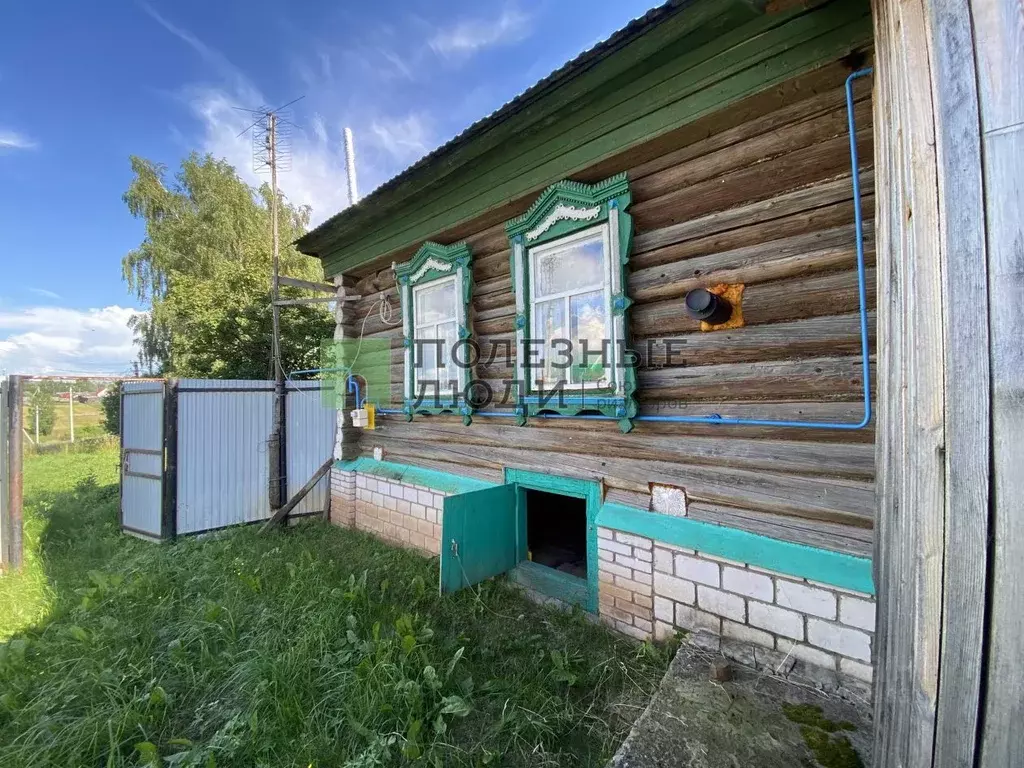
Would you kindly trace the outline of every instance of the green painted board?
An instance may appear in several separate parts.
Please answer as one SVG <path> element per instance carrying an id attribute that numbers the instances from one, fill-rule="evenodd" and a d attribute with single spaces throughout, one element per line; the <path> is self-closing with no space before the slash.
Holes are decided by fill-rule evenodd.
<path id="1" fill-rule="evenodd" d="M 566 604 L 575 606 L 590 611 L 590 598 L 587 580 L 527 560 L 519 563 L 511 572 L 511 577 L 515 582 L 544 595 L 555 598 Z"/>
<path id="2" fill-rule="evenodd" d="M 387 461 L 378 461 L 370 457 L 363 456 L 349 461 L 336 461 L 334 465 L 338 469 L 357 472 L 413 485 L 419 485 L 430 488 L 436 492 L 451 493 L 463 493 L 493 487 L 495 483 L 475 478 L 462 476 L 422 467 Z"/>
<path id="3" fill-rule="evenodd" d="M 696 520 L 651 512 L 613 503 L 604 503 L 597 517 L 598 526 L 618 530 L 783 573 L 872 595 L 875 591 L 870 559 L 775 539 L 741 530 Z"/>
<path id="4" fill-rule="evenodd" d="M 515 567 L 519 558 L 517 508 L 517 491 L 515 485 L 510 484 L 446 497 L 444 501 L 442 525 L 440 583 L 440 593 L 450 593 L 508 571 Z"/>
<path id="5" fill-rule="evenodd" d="M 567 593 L 564 589 L 565 582 L 561 580 L 548 580 L 543 583 L 553 587 L 553 591 L 538 590 L 567 602 L 577 604 L 595 614 L 598 610 L 599 591 L 598 570 L 597 518 L 601 503 L 601 486 L 597 481 L 565 477 L 520 469 L 505 468 L 505 483 L 513 483 L 519 487 L 519 522 L 522 540 L 521 556 L 525 559 L 526 516 L 525 489 L 531 489 L 584 499 L 586 503 L 587 528 L 586 535 L 587 563 L 586 602 L 576 603 L 571 592 Z M 545 568 L 537 564 L 536 568 Z"/>

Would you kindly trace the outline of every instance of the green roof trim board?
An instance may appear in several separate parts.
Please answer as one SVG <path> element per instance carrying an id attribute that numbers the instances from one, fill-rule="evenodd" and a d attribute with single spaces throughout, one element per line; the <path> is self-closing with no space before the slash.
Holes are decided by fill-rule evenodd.
<path id="1" fill-rule="evenodd" d="M 596 518 L 596 525 L 633 534 L 778 572 L 784 574 L 871 595 L 876 594 L 871 559 L 781 540 L 730 527 L 648 511 L 618 503 L 606 502 L 601 505 Z M 334 463 L 336 468 L 427 487 L 448 493 L 465 493 L 499 485 L 489 481 L 365 457 L 351 461 Z M 526 473 L 520 470 L 507 469 L 505 479 L 511 483 L 529 476 L 536 480 L 537 473 Z M 565 483 L 570 479 L 551 476 L 552 484 Z"/>
<path id="2" fill-rule="evenodd" d="M 536 194 L 557 181 L 573 177 L 601 161 L 870 44 L 873 34 L 868 0 L 833 0 L 809 9 L 799 7 L 776 13 L 764 13 L 764 3 L 741 0 L 695 0 L 669 3 L 633 23 L 555 73 L 341 213 L 297 241 L 300 251 L 322 258 L 327 275 L 343 273 L 423 242 L 439 233 Z"/>

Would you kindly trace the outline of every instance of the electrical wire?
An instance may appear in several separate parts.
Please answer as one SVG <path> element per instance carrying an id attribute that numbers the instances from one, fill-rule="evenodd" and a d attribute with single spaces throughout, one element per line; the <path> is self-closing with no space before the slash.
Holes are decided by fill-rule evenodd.
<path id="1" fill-rule="evenodd" d="M 380 322 L 393 327 L 402 324 L 402 319 L 393 320 L 397 311 L 391 303 L 388 291 L 384 291 L 380 298 L 373 302 L 367 311 L 361 324 L 355 354 L 350 364 L 344 368 L 326 368 L 306 369 L 285 373 L 285 377 L 289 382 L 294 381 L 293 376 L 304 374 L 336 372 L 341 372 L 340 380 L 345 381 L 352 375 L 352 371 L 360 354 L 365 332 L 366 323 L 376 308 Z M 357 402 L 357 408 L 361 405 Z"/>

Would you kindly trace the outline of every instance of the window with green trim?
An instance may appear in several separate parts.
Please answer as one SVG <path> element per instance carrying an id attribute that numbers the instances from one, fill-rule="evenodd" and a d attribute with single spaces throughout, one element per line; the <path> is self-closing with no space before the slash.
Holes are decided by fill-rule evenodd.
<path id="1" fill-rule="evenodd" d="M 403 324 L 404 367 L 403 386 L 404 411 L 410 420 L 414 414 L 461 413 L 468 425 L 471 411 L 465 402 L 464 393 L 468 384 L 468 366 L 456 364 L 460 358 L 457 348 L 461 342 L 470 338 L 469 320 L 472 285 L 470 248 L 464 243 L 446 246 L 427 241 L 409 262 L 393 265 L 400 290 Z"/>
<path id="2" fill-rule="evenodd" d="M 637 412 L 635 371 L 627 362 L 629 300 L 624 289 L 632 235 L 632 220 L 627 211 L 632 198 L 625 173 L 593 185 L 564 181 L 548 187 L 526 213 L 505 225 L 511 246 L 511 267 L 516 303 L 516 372 L 514 384 L 520 423 L 538 413 L 553 412 L 568 416 L 595 413 L 618 417 L 621 430 L 629 431 Z"/>

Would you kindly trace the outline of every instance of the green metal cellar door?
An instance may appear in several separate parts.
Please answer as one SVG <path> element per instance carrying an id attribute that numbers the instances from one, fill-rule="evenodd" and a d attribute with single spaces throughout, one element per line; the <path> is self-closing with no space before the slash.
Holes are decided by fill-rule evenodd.
<path id="1" fill-rule="evenodd" d="M 517 490 L 514 483 L 445 497 L 442 524 L 440 584 L 440 593 L 450 593 L 508 571 L 515 567 L 520 559 L 518 541 Z"/>

